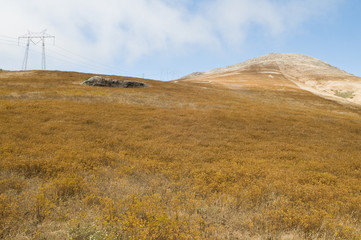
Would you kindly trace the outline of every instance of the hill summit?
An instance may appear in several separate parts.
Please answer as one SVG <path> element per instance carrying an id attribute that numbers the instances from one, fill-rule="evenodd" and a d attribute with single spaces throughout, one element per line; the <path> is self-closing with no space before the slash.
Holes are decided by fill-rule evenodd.
<path id="1" fill-rule="evenodd" d="M 224 68 L 220 68 L 204 73 L 207 74 L 218 72 L 223 72 L 237 70 L 245 70 L 262 71 L 267 69 L 272 70 L 278 71 L 281 73 L 297 76 L 298 75 L 306 75 L 310 74 L 313 75 L 317 74 L 322 75 L 322 74 L 337 75 L 345 75 L 349 76 L 350 74 L 320 60 L 313 57 L 301 54 L 291 54 L 271 53 L 266 55 L 248 60 L 244 62 L 233 65 Z"/>
<path id="2" fill-rule="evenodd" d="M 324 97 L 343 102 L 349 102 L 361 104 L 361 78 L 355 76 L 325 62 L 310 56 L 299 54 L 270 53 L 266 55 L 251 59 L 244 62 L 222 68 L 217 68 L 209 71 L 193 73 L 181 78 L 181 80 L 222 85 L 229 88 L 262 88 L 276 90 L 291 90 L 297 88 L 307 90 Z"/>

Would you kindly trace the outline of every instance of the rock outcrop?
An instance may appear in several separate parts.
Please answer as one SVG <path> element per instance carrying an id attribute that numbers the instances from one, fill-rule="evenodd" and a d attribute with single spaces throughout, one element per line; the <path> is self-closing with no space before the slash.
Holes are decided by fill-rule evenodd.
<path id="1" fill-rule="evenodd" d="M 90 78 L 89 79 L 82 82 L 82 85 L 94 86 L 105 87 L 111 87 L 130 88 L 138 88 L 147 87 L 147 85 L 145 83 L 133 81 L 123 80 L 117 80 L 106 78 L 104 78 L 99 76 L 95 76 Z"/>

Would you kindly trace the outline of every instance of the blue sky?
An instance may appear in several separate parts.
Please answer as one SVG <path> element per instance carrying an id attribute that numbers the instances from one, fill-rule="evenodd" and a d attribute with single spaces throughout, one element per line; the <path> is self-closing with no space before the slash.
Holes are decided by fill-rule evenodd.
<path id="1" fill-rule="evenodd" d="M 144 77 L 162 80 L 171 80 L 195 71 L 204 71 L 237 63 L 272 52 L 287 53 L 301 53 L 318 58 L 355 75 L 361 76 L 361 6 L 361 2 L 356 0 L 170 0 L 64 0 L 57 2 L 42 0 L 15 0 L 3 2 L 0 11 L 0 68 L 11 70 L 21 70 L 25 48 L 25 41 L 21 40 L 19 47 L 17 37 L 26 34 L 28 30 L 38 33 L 46 28 L 48 33 L 56 37 L 55 45 L 50 41 L 46 42 L 47 70 L 62 70 Z M 31 45 L 28 62 L 28 69 L 41 69 L 41 46 Z"/>

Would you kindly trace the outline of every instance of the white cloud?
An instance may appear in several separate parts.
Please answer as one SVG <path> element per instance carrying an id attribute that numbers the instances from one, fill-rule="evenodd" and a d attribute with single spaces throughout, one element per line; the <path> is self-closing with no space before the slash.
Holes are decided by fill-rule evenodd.
<path id="1" fill-rule="evenodd" d="M 220 32 L 220 37 L 226 40 L 228 44 L 239 45 L 247 35 L 252 25 L 257 25 L 262 28 L 266 32 L 270 33 L 275 36 L 284 32 L 292 30 L 312 17 L 327 14 L 333 8 L 343 0 L 281 0 L 277 1 L 267 0 L 216 0 L 206 5 L 206 19 L 213 22 L 215 30 Z"/>
<path id="2" fill-rule="evenodd" d="M 205 7 L 207 10 L 206 17 L 214 23 L 215 30 L 219 32 L 221 38 L 232 44 L 238 44 L 242 42 L 243 38 L 247 36 L 247 31 L 251 24 L 257 24 L 266 28 L 271 32 L 277 33 L 282 31 L 284 26 L 283 27 L 282 17 L 277 12 L 277 5 L 265 0 L 245 0 L 241 1 L 235 0 L 217 0 Z"/>
<path id="3" fill-rule="evenodd" d="M 257 25 L 274 36 L 289 30 L 298 26 L 312 17 L 326 12 L 332 7 L 337 6 L 338 0 L 278 0 L 213 0 L 205 1 L 179 0 L 175 1 L 169 0 L 64 0 L 60 1 L 32 0 L 14 0 L 3 2 L 0 9 L 1 34 L 15 36 L 23 34 L 27 30 L 40 31 L 46 28 L 48 32 L 56 36 L 58 44 L 71 51 L 84 56 L 96 57 L 104 61 L 110 61 L 118 56 L 130 61 L 134 61 L 146 55 L 159 51 L 183 51 L 195 48 L 211 49 L 215 48 L 222 49 L 222 45 L 239 46 L 247 35 L 252 25 Z M 5 49 L 4 45 L 0 44 L 0 49 Z M 4 55 L 0 60 L 4 62 Z"/>

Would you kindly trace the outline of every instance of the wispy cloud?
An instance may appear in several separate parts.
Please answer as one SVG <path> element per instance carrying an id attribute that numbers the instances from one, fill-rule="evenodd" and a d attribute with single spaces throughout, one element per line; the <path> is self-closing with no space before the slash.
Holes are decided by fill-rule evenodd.
<path id="1" fill-rule="evenodd" d="M 4 34 L 18 35 L 28 30 L 42 30 L 46 28 L 57 37 L 57 42 L 69 49 L 83 54 L 95 56 L 101 59 L 110 61 L 120 55 L 130 61 L 134 61 L 146 55 L 159 51 L 184 51 L 196 48 L 212 49 L 216 48 L 221 49 L 225 46 L 239 46 L 247 36 L 252 25 L 256 25 L 275 37 L 285 32 L 290 31 L 313 17 L 326 13 L 339 4 L 342 0 L 288 0 L 212 0 L 204 1 L 180 0 L 176 1 L 166 0 L 64 0 L 57 2 L 42 0 L 19 0 L 3 2 L 0 11 L 0 18 Z"/>

